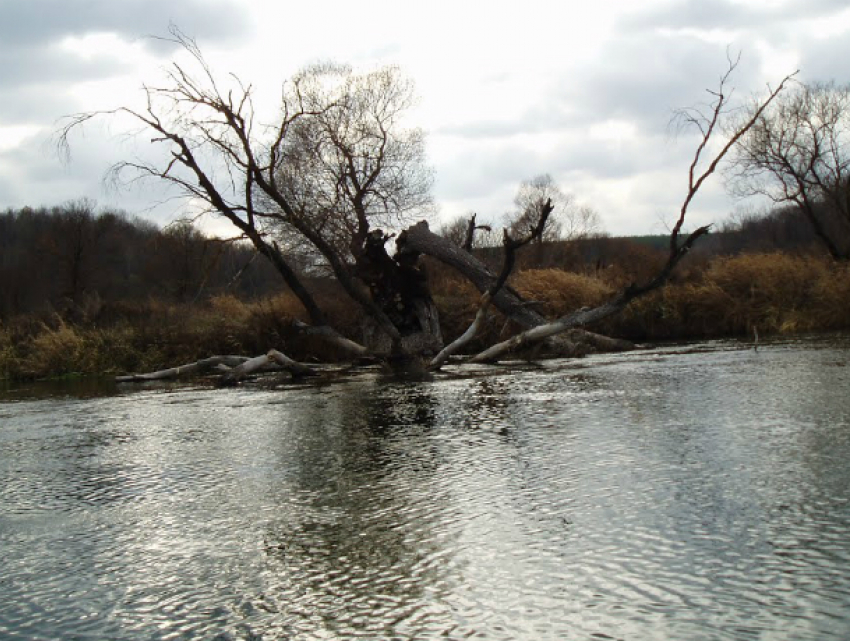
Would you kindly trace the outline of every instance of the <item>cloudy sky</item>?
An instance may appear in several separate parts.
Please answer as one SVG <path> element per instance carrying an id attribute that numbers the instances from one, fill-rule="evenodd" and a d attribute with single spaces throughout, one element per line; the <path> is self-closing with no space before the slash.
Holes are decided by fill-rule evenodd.
<path id="1" fill-rule="evenodd" d="M 167 35 L 170 23 L 196 38 L 214 69 L 222 74 L 233 72 L 257 88 L 258 109 L 273 114 L 281 82 L 307 63 L 331 59 L 366 69 L 396 63 L 414 80 L 421 99 L 411 119 L 428 132 L 429 160 L 436 172 L 435 195 L 442 220 L 473 212 L 493 221 L 509 209 L 520 180 L 549 172 L 564 189 L 599 212 L 607 231 L 614 234 L 662 233 L 682 200 L 694 137 L 672 134 L 669 125 L 674 109 L 703 102 L 726 68 L 728 50 L 742 55 L 734 80 L 736 95 L 745 98 L 799 69 L 799 79 L 850 82 L 850 4 L 845 0 L 545 0 L 502 1 L 432 0 L 428 2 L 311 0 L 0 0 L 0 208 L 51 205 L 83 197 L 164 223 L 181 215 L 180 202 L 165 202 L 155 184 L 115 190 L 102 182 L 109 165 L 143 151 L 148 139 L 128 137 L 117 122 L 92 125 L 72 140 L 72 160 L 63 164 L 51 142 L 62 115 L 139 103 L 142 83 L 156 84 L 176 50 L 151 37 Z M 734 208 L 748 206 L 729 199 L 719 178 L 710 184 L 692 208 L 691 226 L 724 219 Z"/>

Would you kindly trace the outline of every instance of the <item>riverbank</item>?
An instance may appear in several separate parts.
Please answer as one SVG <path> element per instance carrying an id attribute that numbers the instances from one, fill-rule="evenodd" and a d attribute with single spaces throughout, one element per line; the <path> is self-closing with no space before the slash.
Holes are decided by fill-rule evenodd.
<path id="1" fill-rule="evenodd" d="M 299 305 L 292 295 L 282 294 L 248 302 L 224 295 L 198 304 L 167 304 L 155 300 L 97 309 L 72 322 L 56 314 L 21 317 L 0 324 L 0 379 L 19 380 L 157 370 L 217 354 L 261 354 L 273 346 L 300 360 L 335 360 L 341 357 L 318 340 L 300 337 L 291 321 L 304 319 Z M 632 303 L 623 313 L 591 329 L 608 335 L 638 341 L 711 338 L 750 335 L 755 331 L 764 336 L 850 329 L 850 266 L 820 258 L 779 253 L 718 257 L 704 264 L 689 266 L 664 288 Z M 511 285 L 551 318 L 606 300 L 627 283 L 611 269 L 584 275 L 555 269 L 527 269 L 516 274 Z M 481 297 L 470 284 L 442 273 L 434 278 L 433 290 L 447 341 L 462 333 L 474 317 Z M 360 320 L 334 291 L 327 291 L 320 302 L 337 328 L 356 339 Z M 491 322 L 469 349 L 473 351 L 498 339 L 508 330 L 499 320 Z"/>

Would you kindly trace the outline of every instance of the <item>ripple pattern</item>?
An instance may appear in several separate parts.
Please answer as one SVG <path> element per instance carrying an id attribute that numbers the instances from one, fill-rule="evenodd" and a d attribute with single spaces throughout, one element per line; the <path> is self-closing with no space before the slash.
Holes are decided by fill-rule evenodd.
<path id="1" fill-rule="evenodd" d="M 26 400 L 0 404 L 0 638 L 8 641 L 71 639 L 486 639 L 835 639 L 850 639 L 850 374 L 850 345 L 840 342 L 764 345 L 757 353 L 726 344 L 593 358 L 504 373 L 477 371 L 428 383 L 394 384 L 369 376 L 321 389 L 143 391 L 103 398 Z"/>

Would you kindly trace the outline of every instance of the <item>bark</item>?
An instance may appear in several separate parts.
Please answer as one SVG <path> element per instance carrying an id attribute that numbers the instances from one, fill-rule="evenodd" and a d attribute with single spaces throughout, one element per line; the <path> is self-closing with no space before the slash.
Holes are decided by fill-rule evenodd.
<path id="1" fill-rule="evenodd" d="M 397 330 L 401 340 L 399 345 L 392 346 L 386 333 L 380 332 L 380 326 L 373 325 L 366 344 L 373 353 L 401 358 L 434 354 L 442 348 L 443 343 L 437 309 L 431 297 L 426 276 L 419 263 L 419 254 L 415 252 L 400 252 L 391 258 L 386 251 L 385 244 L 388 238 L 381 230 L 375 230 L 367 236 L 357 260 L 357 275 L 369 288 L 372 300 L 391 322 Z"/>
<path id="2" fill-rule="evenodd" d="M 506 354 L 562 333 L 573 328 L 582 328 L 589 324 L 597 322 L 621 311 L 633 300 L 661 287 L 668 279 L 684 256 L 688 253 L 697 239 L 708 233 L 709 227 L 700 227 L 689 235 L 681 245 L 673 245 L 668 261 L 656 276 L 644 285 L 631 285 L 611 300 L 594 308 L 584 308 L 559 318 L 554 321 L 542 324 L 520 333 L 505 341 L 496 344 L 473 357 L 472 362 L 493 362 Z"/>
<path id="3" fill-rule="evenodd" d="M 267 354 L 251 358 L 243 356 L 227 355 L 212 356 L 192 363 L 148 373 L 117 376 L 115 382 L 138 382 L 171 380 L 189 376 L 194 376 L 215 370 L 221 370 L 223 374 L 220 380 L 221 385 L 233 385 L 250 375 L 259 372 L 273 370 L 281 370 L 289 373 L 296 378 L 319 375 L 315 369 L 293 360 L 277 350 L 272 349 Z"/>
<path id="4" fill-rule="evenodd" d="M 539 240 L 546 226 L 548 219 L 554 208 L 550 198 L 544 203 L 539 204 L 537 222 L 527 235 L 517 239 L 512 238 L 508 230 L 504 230 L 504 238 L 503 242 L 504 254 L 502 266 L 499 274 L 482 297 L 480 307 L 470 327 L 458 338 L 445 348 L 429 363 L 429 370 L 439 369 L 450 357 L 473 339 L 480 328 L 495 297 L 499 295 L 505 288 L 507 281 L 515 266 L 517 251 L 530 242 Z M 474 215 L 470 221 L 469 229 L 474 230 Z M 464 246 L 464 251 L 471 250 L 471 242 L 469 247 Z"/>
<path id="5" fill-rule="evenodd" d="M 369 352 L 368 348 L 356 342 L 344 337 L 335 330 L 327 325 L 316 327 L 294 319 L 293 324 L 303 335 L 321 337 L 325 342 L 357 357 L 367 356 Z"/>
<path id="6" fill-rule="evenodd" d="M 473 321 L 463 334 L 441 350 L 431 361 L 428 366 L 429 371 L 438 370 L 442 365 L 446 363 L 451 356 L 455 354 L 473 339 L 477 334 L 483 324 L 491 305 L 492 297 L 488 291 L 482 298 L 482 302 Z"/>
<path id="7" fill-rule="evenodd" d="M 622 310 L 633 297 L 622 295 L 609 302 L 592 309 L 583 309 L 564 316 L 552 322 L 546 323 L 520 333 L 505 341 L 496 344 L 473 357 L 470 361 L 476 363 L 494 362 L 508 353 L 521 349 L 574 328 L 580 328 L 591 323 L 597 322 Z"/>

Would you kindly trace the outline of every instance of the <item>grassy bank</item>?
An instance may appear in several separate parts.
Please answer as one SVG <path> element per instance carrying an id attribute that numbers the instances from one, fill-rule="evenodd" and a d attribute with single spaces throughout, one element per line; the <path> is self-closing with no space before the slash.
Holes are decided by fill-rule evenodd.
<path id="1" fill-rule="evenodd" d="M 298 301 L 286 294 L 246 303 L 230 296 L 220 296 L 202 304 L 170 305 L 155 301 L 139 304 L 114 306 L 89 319 L 72 324 L 55 315 L 19 318 L 0 324 L 0 378 L 23 379 L 155 370 L 215 354 L 260 354 L 274 345 L 298 359 L 330 360 L 336 358 L 321 342 L 297 337 L 290 320 L 303 317 Z M 850 329 L 850 267 L 811 257 L 772 253 L 718 258 L 679 277 L 664 288 L 632 303 L 623 313 L 594 329 L 611 335 L 636 340 L 705 338 L 751 334 L 753 326 L 763 335 Z M 538 305 L 541 312 L 552 317 L 604 301 L 624 284 L 608 270 L 591 276 L 552 269 L 536 269 L 517 273 L 511 282 L 518 291 Z M 467 283 L 444 275 L 433 283 L 434 296 L 440 310 L 445 338 L 450 339 L 462 333 L 475 314 L 480 295 Z M 321 302 L 338 328 L 356 339 L 359 318 L 338 294 L 327 292 Z M 509 330 L 500 320 L 491 324 L 472 348 L 494 341 Z"/>

